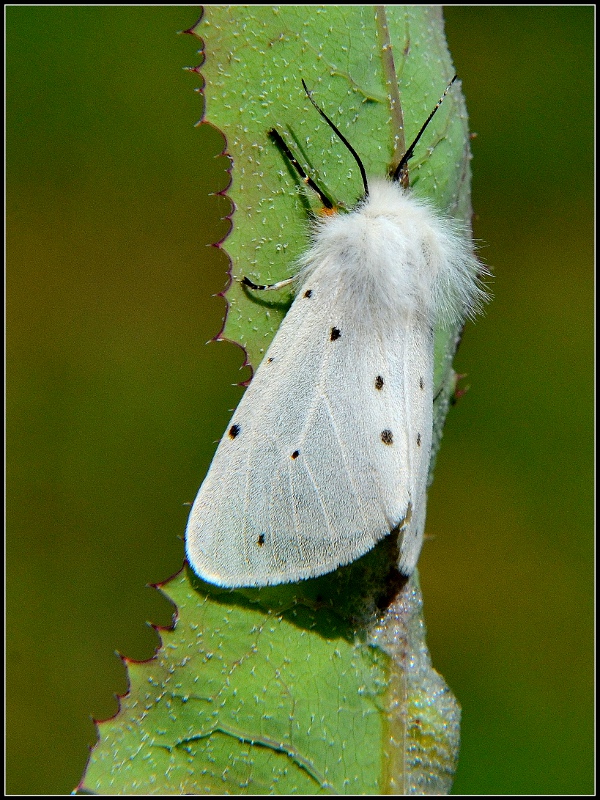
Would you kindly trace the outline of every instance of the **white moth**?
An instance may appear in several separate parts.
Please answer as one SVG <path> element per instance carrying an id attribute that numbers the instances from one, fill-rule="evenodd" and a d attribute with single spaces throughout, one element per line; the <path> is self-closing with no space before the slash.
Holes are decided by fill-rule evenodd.
<path id="1" fill-rule="evenodd" d="M 186 533 L 187 558 L 194 571 L 205 580 L 224 587 L 271 585 L 319 576 L 357 559 L 392 532 L 399 536 L 399 571 L 408 576 L 416 566 L 423 539 L 433 420 L 434 325 L 455 324 L 476 313 L 485 295 L 477 277 L 483 268 L 473 255 L 469 239 L 451 222 L 402 187 L 399 179 L 427 122 L 397 168 L 393 179 L 367 181 L 359 158 L 330 120 L 317 108 L 358 160 L 366 194 L 351 212 L 320 215 L 312 230 L 312 245 L 301 260 L 296 297 L 233 416 L 191 510 Z M 299 166 L 278 134 L 273 135 L 308 184 L 324 197 Z"/>

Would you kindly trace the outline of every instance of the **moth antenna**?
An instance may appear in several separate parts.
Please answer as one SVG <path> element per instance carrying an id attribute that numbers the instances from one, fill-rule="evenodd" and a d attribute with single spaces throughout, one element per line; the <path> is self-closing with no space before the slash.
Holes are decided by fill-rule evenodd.
<path id="1" fill-rule="evenodd" d="M 416 146 L 425 130 L 442 103 L 458 76 L 455 74 L 439 100 L 423 125 L 412 143 L 404 154 L 393 175 L 393 181 L 399 181 L 403 170 L 411 157 Z"/>
<path id="2" fill-rule="evenodd" d="M 336 134 L 354 158 L 359 168 L 363 182 L 365 198 L 369 193 L 365 168 L 357 152 L 333 122 L 329 118 L 323 110 L 318 106 L 311 93 L 308 89 L 303 78 L 302 84 L 308 98 L 320 115 L 327 123 Z"/>

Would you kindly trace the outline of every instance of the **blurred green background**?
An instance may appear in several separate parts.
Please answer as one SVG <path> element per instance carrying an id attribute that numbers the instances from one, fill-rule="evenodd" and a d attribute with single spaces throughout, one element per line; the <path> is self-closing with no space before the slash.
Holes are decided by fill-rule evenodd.
<path id="1" fill-rule="evenodd" d="M 96 733 L 90 717 L 107 718 L 118 709 L 114 693 L 126 692 L 125 670 L 114 649 L 138 660 L 151 657 L 159 637 L 144 621 L 167 625 L 173 608 L 147 583 L 161 581 L 181 568 L 187 512 L 242 389 L 232 385 L 248 377 L 239 348 L 223 343 L 204 345 L 221 326 L 227 258 L 209 244 L 226 234 L 228 201 L 212 194 L 228 185 L 222 137 L 208 125 L 193 128 L 202 111 L 198 76 L 180 70 L 197 62 L 198 40 L 174 33 L 193 24 L 200 13 L 193 7 L 12 7 L 7 8 L 7 503 L 7 789 L 9 793 L 67 793 L 78 783 Z M 420 564 L 432 659 L 463 705 L 461 760 L 455 784 L 456 794 L 592 794 L 593 790 L 593 7 L 450 7 L 445 12 L 449 45 L 466 94 L 473 132 L 473 202 L 481 256 L 494 270 L 494 300 L 485 317 L 467 328 L 455 365 L 472 387 L 450 415 L 430 497 L 427 542 Z"/>

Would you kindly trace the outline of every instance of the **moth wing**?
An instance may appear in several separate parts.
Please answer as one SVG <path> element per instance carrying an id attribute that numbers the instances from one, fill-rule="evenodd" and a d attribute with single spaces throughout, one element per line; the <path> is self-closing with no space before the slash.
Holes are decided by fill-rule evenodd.
<path id="1" fill-rule="evenodd" d="M 402 535 L 399 541 L 398 569 L 405 575 L 411 575 L 417 563 L 423 543 L 427 500 L 427 489 L 431 456 L 433 428 L 434 333 L 424 313 L 417 312 L 409 315 L 405 329 L 405 350 L 403 360 L 404 376 L 405 411 L 404 415 L 405 439 L 409 476 L 410 509 L 402 527 Z"/>
<path id="2" fill-rule="evenodd" d="M 431 383 L 433 350 L 428 325 L 426 331 L 416 317 L 404 321 L 393 331 L 379 332 L 361 323 L 340 287 L 336 293 L 321 291 L 318 273 L 301 289 L 243 397 L 220 444 L 191 511 L 186 534 L 187 555 L 191 565 L 200 576 L 222 586 L 257 586 L 295 581 L 324 574 L 363 555 L 394 528 L 404 529 L 399 565 L 405 571 L 414 568 L 422 537 L 422 522 L 415 506 L 424 499 L 431 444 Z"/>
<path id="3" fill-rule="evenodd" d="M 325 298 L 304 288 L 295 299 L 237 408 L 221 441 L 191 510 L 186 532 L 186 551 L 190 564 L 199 575 L 209 581 L 224 586 L 257 586 L 297 580 L 313 574 L 310 542 L 300 528 L 300 517 L 313 500 L 294 495 L 293 467 L 299 456 L 292 459 L 310 419 L 313 390 L 321 380 L 324 343 L 313 336 L 319 319 L 325 312 Z"/>
<path id="4" fill-rule="evenodd" d="M 418 309 L 398 315 L 398 324 L 382 330 L 369 314 L 366 319 L 355 318 L 356 309 L 339 291 L 330 319 L 340 336 L 329 348 L 323 367 L 319 395 L 305 438 L 306 469 L 310 471 L 331 530 L 326 571 L 356 559 L 392 531 L 398 531 L 398 569 L 408 576 L 415 568 L 423 542 L 433 423 L 433 331 L 424 312 Z"/>

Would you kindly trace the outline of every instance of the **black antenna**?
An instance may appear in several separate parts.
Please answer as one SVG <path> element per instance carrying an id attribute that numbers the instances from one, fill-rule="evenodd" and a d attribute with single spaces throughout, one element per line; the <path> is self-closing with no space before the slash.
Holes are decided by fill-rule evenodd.
<path id="1" fill-rule="evenodd" d="M 393 175 L 393 181 L 399 181 L 403 170 L 409 160 L 412 156 L 415 148 L 425 130 L 442 103 L 448 92 L 457 78 L 455 74 L 440 99 L 421 128 L 418 134 L 410 146 L 404 154 Z"/>
<path id="2" fill-rule="evenodd" d="M 321 116 L 333 130 L 353 156 L 360 170 L 361 175 L 364 187 L 365 198 L 369 194 L 366 174 L 365 169 L 360 158 L 355 150 L 346 138 L 313 99 L 311 93 L 308 89 L 303 78 L 302 81 L 302 85 L 310 101 Z"/>
<path id="3" fill-rule="evenodd" d="M 333 209 L 334 205 L 319 187 L 312 178 L 308 176 L 282 137 L 276 129 L 272 129 L 268 132 L 268 136 L 273 140 L 277 147 L 281 150 L 288 160 L 296 170 L 305 184 L 315 191 L 325 208 L 329 209 Z"/>

